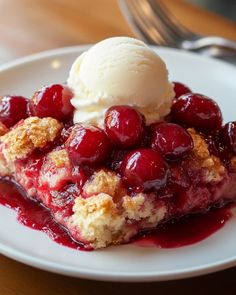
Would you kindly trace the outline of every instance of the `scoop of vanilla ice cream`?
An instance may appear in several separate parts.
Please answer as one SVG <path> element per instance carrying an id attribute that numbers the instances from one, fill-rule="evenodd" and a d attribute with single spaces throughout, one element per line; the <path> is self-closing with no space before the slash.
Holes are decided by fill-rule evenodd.
<path id="1" fill-rule="evenodd" d="M 74 93 L 71 103 L 75 107 L 74 118 L 74 124 L 79 122 L 93 124 L 102 127 L 106 110 L 113 105 L 127 105 L 132 106 L 139 110 L 146 118 L 147 124 L 155 122 L 169 113 L 172 100 L 174 96 L 173 86 L 168 79 L 168 72 L 164 61 L 151 49 L 146 44 L 139 40 L 127 37 L 113 37 L 102 41 L 96 44 L 76 59 L 70 71 L 67 83 Z"/>

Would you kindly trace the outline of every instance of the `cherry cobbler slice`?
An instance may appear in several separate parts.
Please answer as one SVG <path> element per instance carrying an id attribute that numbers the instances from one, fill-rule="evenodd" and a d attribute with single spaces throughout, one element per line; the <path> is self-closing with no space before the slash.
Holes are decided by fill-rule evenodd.
<path id="1" fill-rule="evenodd" d="M 31 100 L 18 96 L 5 96 L 1 98 L 0 113 L 0 172 L 1 178 L 15 183 L 23 189 L 28 197 L 47 207 L 57 222 L 66 228 L 72 237 L 89 248 L 95 249 L 128 242 L 138 234 L 155 228 L 168 220 L 199 212 L 203 214 L 213 207 L 219 207 L 236 200 L 236 123 L 232 122 L 222 125 L 222 116 L 218 105 L 210 98 L 193 92 L 184 84 L 174 83 L 175 94 L 170 115 L 163 120 L 147 126 L 143 115 L 133 107 L 124 105 L 113 106 L 107 110 L 104 121 L 104 130 L 95 126 L 71 123 L 73 108 L 70 102 L 72 92 L 65 86 L 57 84 L 45 87 L 36 92 Z"/>

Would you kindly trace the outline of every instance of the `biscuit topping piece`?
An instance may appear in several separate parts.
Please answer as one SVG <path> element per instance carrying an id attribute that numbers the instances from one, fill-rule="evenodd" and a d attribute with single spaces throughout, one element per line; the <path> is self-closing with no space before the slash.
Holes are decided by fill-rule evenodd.
<path id="1" fill-rule="evenodd" d="M 54 141 L 62 127 L 62 125 L 55 119 L 49 117 L 47 118 L 29 117 L 17 125 L 9 132 L 0 138 L 1 143 L 3 143 L 5 148 L 3 150 L 4 155 L 7 161 L 14 161 L 17 159 L 23 159 L 35 149 L 45 147 L 49 143 Z"/>

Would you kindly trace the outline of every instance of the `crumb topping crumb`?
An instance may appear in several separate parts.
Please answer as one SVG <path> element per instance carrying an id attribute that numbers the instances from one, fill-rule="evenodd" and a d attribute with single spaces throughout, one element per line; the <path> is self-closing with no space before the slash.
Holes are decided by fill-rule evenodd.
<path id="1" fill-rule="evenodd" d="M 160 206 L 163 210 L 159 211 L 158 208 L 162 203 L 158 203 L 154 195 L 150 194 L 148 196 L 142 193 L 140 193 L 132 197 L 128 196 L 124 197 L 122 206 L 125 210 L 125 214 L 127 218 L 136 220 L 147 219 L 146 221 L 157 224 L 159 221 L 163 219 L 166 212 L 167 211 L 165 206 Z"/>
<path id="2" fill-rule="evenodd" d="M 48 158 L 54 163 L 57 168 L 62 168 L 60 167 L 68 166 L 70 162 L 67 150 L 65 149 L 60 149 L 62 150 L 57 150 L 53 151 L 48 154 Z"/>
<path id="3" fill-rule="evenodd" d="M 189 132 L 193 140 L 194 145 L 193 152 L 194 157 L 198 160 L 194 162 L 201 168 L 205 168 L 205 181 L 208 182 L 217 182 L 221 181 L 223 177 L 225 172 L 225 168 L 222 164 L 220 160 L 220 159 L 215 156 L 210 154 L 207 143 L 201 135 L 201 134 L 197 133 L 197 131 L 190 127 L 187 131 Z"/>
<path id="4" fill-rule="evenodd" d="M 121 232 L 123 228 L 125 220 L 118 210 L 116 205 L 110 195 L 103 193 L 85 199 L 81 197 L 77 197 L 73 209 L 75 213 L 72 216 L 72 225 L 76 226 L 79 230 L 83 239 L 88 241 L 96 248 L 101 248 L 106 246 L 112 243 L 116 243 L 121 240 Z"/>
<path id="5" fill-rule="evenodd" d="M 100 170 L 97 172 L 95 172 L 91 179 L 86 182 L 83 189 L 85 194 L 88 196 L 95 195 L 102 192 L 107 194 L 111 196 L 115 199 L 119 199 L 119 197 L 125 194 L 124 190 L 121 185 L 121 181 L 120 176 L 114 172 L 104 170 Z"/>
<path id="6" fill-rule="evenodd" d="M 71 217 L 71 226 L 77 228 L 76 232 L 80 232 L 80 238 L 90 243 L 95 249 L 105 247 L 110 244 L 115 244 L 127 241 L 129 241 L 130 237 L 137 233 L 138 229 L 143 228 L 155 227 L 165 216 L 167 210 L 164 204 L 153 197 L 143 194 L 139 194 L 135 196 L 128 196 L 128 195 L 121 199 L 121 204 L 115 202 L 112 196 L 105 193 L 100 193 L 87 198 L 80 196 L 76 198 L 73 208 L 74 213 Z M 137 222 L 139 222 L 139 227 L 137 227 Z"/>
<path id="7" fill-rule="evenodd" d="M 22 121 L 11 130 L 0 138 L 1 143 L 6 147 L 4 150 L 4 155 L 8 161 L 13 161 L 17 159 L 23 159 L 31 152 L 36 148 L 43 148 L 47 143 L 51 142 L 55 139 L 62 127 L 60 123 L 55 119 L 49 117 L 47 118 L 30 117 Z"/>
<path id="8" fill-rule="evenodd" d="M 193 149 L 193 153 L 199 158 L 205 159 L 209 157 L 210 155 L 207 144 L 203 138 L 199 133 L 197 133 L 195 129 L 191 128 L 187 129 L 188 132 L 191 136 L 193 140 L 194 145 Z"/>

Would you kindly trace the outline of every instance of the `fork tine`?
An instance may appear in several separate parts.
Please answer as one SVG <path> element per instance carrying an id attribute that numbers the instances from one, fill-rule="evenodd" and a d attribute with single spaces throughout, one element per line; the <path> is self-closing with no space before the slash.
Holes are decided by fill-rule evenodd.
<path id="1" fill-rule="evenodd" d="M 140 19 L 146 24 L 146 28 L 147 34 L 152 35 L 156 43 L 157 41 L 157 37 L 159 40 L 158 44 L 164 45 L 171 46 L 175 47 L 177 42 L 176 37 L 170 34 L 170 33 L 160 22 L 153 13 L 153 11 L 151 8 L 149 3 L 145 0 L 133 0 L 134 6 L 134 8 L 139 14 Z"/>
<path id="2" fill-rule="evenodd" d="M 179 41 L 179 39 L 167 26 L 163 26 L 161 19 L 156 16 L 150 4 L 147 0 L 139 0 L 142 11 L 143 18 L 147 19 L 149 21 L 149 25 L 150 25 L 153 31 L 157 31 L 165 42 L 165 45 L 176 47 L 176 45 Z"/>
<path id="3" fill-rule="evenodd" d="M 156 15 L 153 8 L 148 0 L 121 0 L 119 1 L 127 19 L 136 32 L 143 37 L 147 41 L 153 44 L 154 43 L 161 45 L 167 46 L 178 47 L 180 39 L 168 26 L 164 25 L 162 19 Z"/>
<path id="4" fill-rule="evenodd" d="M 153 30 L 150 26 L 149 20 L 147 19 L 143 13 L 142 8 L 140 8 L 140 1 L 138 0 L 125 0 L 123 2 L 130 11 L 132 16 L 132 20 L 134 25 L 138 25 L 139 31 L 141 31 L 142 35 L 144 35 L 146 40 L 150 43 L 152 44 L 156 44 L 166 45 L 166 43 L 158 32 L 157 30 Z"/>
<path id="5" fill-rule="evenodd" d="M 157 17 L 159 17 L 164 25 L 168 27 L 172 32 L 173 33 L 181 39 L 187 39 L 192 36 L 193 36 L 193 33 L 189 30 L 182 24 L 179 21 L 175 16 L 166 6 L 162 0 L 147 0 L 152 8 Z"/>
<path id="6" fill-rule="evenodd" d="M 176 47 L 176 46 L 179 42 L 179 38 L 168 26 L 164 25 L 162 19 L 156 15 L 154 10 L 153 9 L 151 1 L 145 0 L 140 0 L 142 3 L 143 12 L 146 12 L 146 18 L 150 20 L 148 21 L 152 23 L 153 29 L 157 30 L 162 37 L 165 41 L 168 46 Z"/>
<path id="7" fill-rule="evenodd" d="M 147 4 L 141 0 L 130 0 L 133 1 L 134 7 L 139 17 L 146 29 L 146 33 L 154 40 L 154 42 L 164 45 L 166 45 L 166 41 L 162 34 L 161 35 L 160 31 L 156 30 L 152 23 L 152 22 L 148 16 L 149 12 L 145 6 L 143 6 Z"/>
<path id="8" fill-rule="evenodd" d="M 220 49 L 224 48 L 235 53 L 236 47 L 236 43 L 221 37 L 207 36 L 203 36 L 190 31 L 175 18 L 165 5 L 162 0 L 145 0 L 118 0 L 123 11 L 129 22 L 141 36 L 151 43 L 156 43 L 162 45 L 166 45 L 193 51 L 202 50 L 203 48 L 218 47 Z M 226 53 L 221 53 L 223 57 Z"/>
<path id="9" fill-rule="evenodd" d="M 123 0 L 119 0 L 119 5 L 121 9 L 126 20 L 131 27 L 135 33 L 137 35 L 148 43 L 149 38 L 140 26 L 140 25 L 137 21 L 136 17 L 136 13 L 134 13 L 132 6 L 130 8 L 130 3 L 128 3 L 128 1 Z"/>

